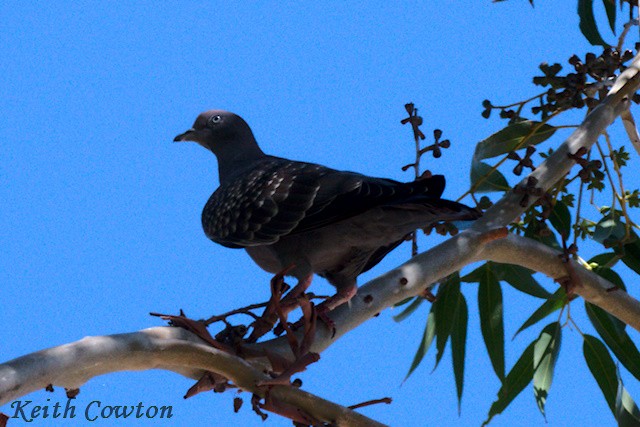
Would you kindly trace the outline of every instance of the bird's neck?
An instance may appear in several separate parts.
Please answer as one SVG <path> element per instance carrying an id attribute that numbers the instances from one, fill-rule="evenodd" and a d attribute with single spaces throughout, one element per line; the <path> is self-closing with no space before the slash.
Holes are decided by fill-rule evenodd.
<path id="1" fill-rule="evenodd" d="M 264 153 L 258 146 L 252 138 L 250 143 L 239 143 L 237 140 L 229 143 L 238 145 L 232 150 L 222 150 L 216 154 L 218 160 L 219 182 L 222 184 L 232 179 L 236 175 L 241 174 L 254 167 L 255 162 L 265 157 Z"/>

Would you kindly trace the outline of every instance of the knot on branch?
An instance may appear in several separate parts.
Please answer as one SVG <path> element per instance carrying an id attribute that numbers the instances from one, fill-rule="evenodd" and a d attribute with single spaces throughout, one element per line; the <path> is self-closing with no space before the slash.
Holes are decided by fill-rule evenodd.
<path id="1" fill-rule="evenodd" d="M 570 260 L 577 256 L 578 248 L 574 243 L 567 247 L 566 240 L 564 237 L 562 241 L 563 247 L 563 252 L 557 256 L 559 257 L 565 266 L 567 273 L 567 275 L 554 280 L 564 288 L 567 294 L 568 298 L 573 299 L 576 297 L 574 291 L 581 283 L 576 271 Z"/>

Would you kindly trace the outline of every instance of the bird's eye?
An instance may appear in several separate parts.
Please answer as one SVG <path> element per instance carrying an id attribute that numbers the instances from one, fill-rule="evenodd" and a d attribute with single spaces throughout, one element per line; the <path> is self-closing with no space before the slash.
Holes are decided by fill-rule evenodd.
<path id="1" fill-rule="evenodd" d="M 213 116 L 209 119 L 210 123 L 215 124 L 221 122 L 222 118 L 220 115 L 217 115 Z"/>

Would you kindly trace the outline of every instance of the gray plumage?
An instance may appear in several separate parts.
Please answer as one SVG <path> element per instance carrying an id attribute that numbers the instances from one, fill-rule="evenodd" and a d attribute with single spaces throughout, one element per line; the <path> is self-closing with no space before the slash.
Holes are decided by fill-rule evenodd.
<path id="1" fill-rule="evenodd" d="M 386 254 L 397 246 L 414 230 L 441 221 L 471 220 L 479 217 L 479 212 L 464 205 L 440 198 L 445 186 L 444 177 L 437 175 L 427 179 L 406 183 L 349 172 L 339 171 L 315 164 L 289 160 L 264 154 L 258 146 L 250 129 L 244 120 L 235 114 L 219 110 L 212 110 L 200 114 L 191 129 L 176 137 L 175 141 L 195 141 L 217 155 L 220 186 L 209 199 L 202 212 L 202 222 L 205 233 L 212 241 L 231 248 L 244 248 L 259 266 L 274 274 L 294 265 L 288 274 L 308 283 L 313 273 L 323 276 L 339 290 L 325 305 L 331 309 L 352 297 L 355 292 L 357 275 L 376 265 Z"/>

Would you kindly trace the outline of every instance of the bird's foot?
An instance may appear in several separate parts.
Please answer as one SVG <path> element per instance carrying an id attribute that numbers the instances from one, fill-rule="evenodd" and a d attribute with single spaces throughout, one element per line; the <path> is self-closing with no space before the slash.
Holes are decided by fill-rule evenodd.
<path id="1" fill-rule="evenodd" d="M 328 315 L 330 310 L 325 306 L 321 305 L 316 309 L 317 316 L 331 331 L 332 339 L 336 333 L 336 328 L 335 323 Z"/>
<path id="2" fill-rule="evenodd" d="M 318 306 L 318 310 L 321 307 L 326 307 L 326 311 L 332 311 L 337 307 L 349 301 L 356 295 L 357 291 L 357 286 L 354 284 L 349 286 L 343 287 L 339 287 L 336 293 Z"/>
<path id="3" fill-rule="evenodd" d="M 297 285 L 293 288 L 283 297 L 288 287 L 284 281 L 284 277 L 294 266 L 290 266 L 273 277 L 271 281 L 271 285 L 272 295 L 261 317 L 252 323 L 253 329 L 248 341 L 253 343 L 262 336 L 272 330 L 279 318 L 282 324 L 285 324 L 288 314 L 300 305 L 299 301 L 299 297 L 305 293 L 306 289 L 310 286 L 312 279 L 312 275 L 309 275 L 299 281 Z M 281 318 L 284 317 L 284 322 Z"/>
<path id="4" fill-rule="evenodd" d="M 270 281 L 271 296 L 261 317 L 257 318 L 251 325 L 253 329 L 251 334 L 247 340 L 249 342 L 255 342 L 261 337 L 273 329 L 274 326 L 278 319 L 278 315 L 277 315 L 283 294 L 287 291 L 289 287 L 284 281 L 284 277 L 291 267 L 290 267 L 276 274 Z"/>
<path id="5" fill-rule="evenodd" d="M 280 319 L 280 325 L 286 334 L 286 337 L 291 349 L 293 355 L 297 358 L 304 356 L 308 353 L 315 338 L 317 319 L 316 307 L 304 294 L 298 298 L 300 307 L 302 311 L 303 315 L 299 322 L 302 322 L 303 331 L 301 340 L 296 334 L 282 313 L 279 313 Z"/>
<path id="6" fill-rule="evenodd" d="M 314 315 L 316 320 L 317 319 L 321 320 L 332 332 L 332 337 L 335 336 L 336 331 L 335 322 L 327 315 L 330 311 L 325 305 L 321 304 L 316 306 Z M 304 326 L 306 330 L 309 323 L 308 319 L 303 316 L 303 317 L 294 323 L 289 323 L 283 324 L 281 321 L 274 329 L 274 334 L 278 336 L 282 335 L 288 328 L 292 331 L 296 331 Z"/>
<path id="7" fill-rule="evenodd" d="M 317 315 L 327 326 L 332 332 L 332 338 L 336 335 L 336 328 L 335 323 L 328 315 L 328 313 L 341 305 L 350 301 L 357 293 L 357 287 L 354 283 L 352 286 L 342 287 L 338 288 L 336 294 L 327 299 L 316 308 Z"/>
<path id="8" fill-rule="evenodd" d="M 335 308 L 351 300 L 357 291 L 357 285 L 352 286 L 343 288 L 339 288 L 336 294 L 330 297 L 325 299 L 322 303 L 315 307 L 315 316 L 323 322 L 332 332 L 332 337 L 334 337 L 336 332 L 336 326 L 334 321 L 327 315 Z M 280 335 L 285 331 L 287 327 L 295 331 L 305 324 L 304 318 L 292 324 L 285 325 L 283 322 L 279 323 L 274 330 L 274 334 Z"/>

